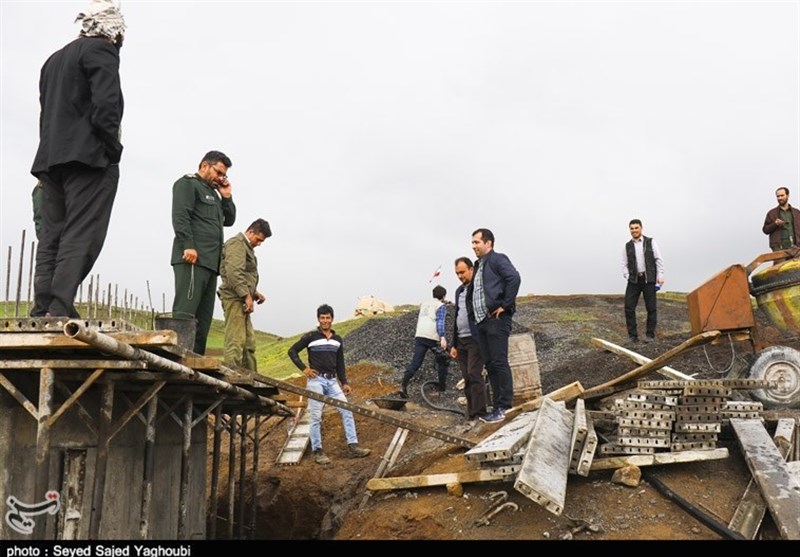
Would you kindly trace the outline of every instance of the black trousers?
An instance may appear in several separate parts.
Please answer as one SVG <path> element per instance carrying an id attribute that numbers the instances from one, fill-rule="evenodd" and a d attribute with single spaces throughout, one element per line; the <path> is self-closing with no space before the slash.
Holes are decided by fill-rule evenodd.
<path id="1" fill-rule="evenodd" d="M 484 360 L 492 392 L 493 408 L 506 410 L 512 408 L 513 392 L 513 376 L 508 359 L 508 349 L 509 339 L 512 327 L 512 322 L 510 314 L 503 312 L 498 319 L 488 316 L 477 325 L 479 350 Z"/>
<path id="2" fill-rule="evenodd" d="M 486 413 L 487 401 L 487 391 L 482 372 L 484 367 L 484 363 L 479 350 L 478 342 L 470 336 L 458 338 L 457 361 L 465 383 L 464 391 L 467 402 L 467 419 L 475 419 Z"/>
<path id="3" fill-rule="evenodd" d="M 34 305 L 30 316 L 44 316 L 48 313 L 52 316 L 79 318 L 74 301 L 78 287 L 89 274 L 103 247 L 117 190 L 119 178 L 119 167 L 115 165 L 101 169 L 89 167 L 79 163 L 55 166 L 39 176 L 43 183 L 41 208 L 42 230 L 37 249 L 34 282 Z"/>
<path id="4" fill-rule="evenodd" d="M 625 293 L 625 314 L 627 330 L 629 337 L 638 338 L 636 316 L 636 310 L 640 296 L 643 295 L 647 313 L 646 328 L 646 332 L 647 336 L 654 337 L 657 323 L 657 311 L 655 283 L 651 282 L 644 282 L 644 277 L 637 283 L 628 282 Z"/>

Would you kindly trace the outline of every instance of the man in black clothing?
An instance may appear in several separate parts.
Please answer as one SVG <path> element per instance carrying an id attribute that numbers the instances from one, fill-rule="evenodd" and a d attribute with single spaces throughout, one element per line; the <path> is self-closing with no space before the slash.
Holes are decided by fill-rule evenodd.
<path id="1" fill-rule="evenodd" d="M 90 272 L 101 251 L 106 235 L 119 178 L 119 163 L 122 151 L 120 132 L 123 104 L 119 73 L 119 53 L 125 30 L 123 16 L 114 2 L 96 0 L 89 9 L 76 17 L 83 22 L 79 37 L 49 57 L 42 68 L 40 78 L 40 140 L 31 173 L 43 182 L 41 206 L 41 237 L 38 243 L 34 284 L 35 296 L 31 316 L 56 316 L 81 317 L 74 306 L 74 297 L 80 284 Z"/>
<path id="2" fill-rule="evenodd" d="M 632 239 L 625 244 L 622 255 L 622 273 L 626 281 L 626 286 L 624 307 L 627 331 L 631 342 L 638 342 L 639 338 L 637 330 L 636 313 L 639 298 L 643 295 L 647 314 L 645 342 L 654 341 L 657 322 L 657 315 L 656 292 L 664 282 L 664 274 L 663 263 L 658 245 L 654 239 L 643 235 L 641 219 L 634 219 L 629 222 L 629 229 Z"/>

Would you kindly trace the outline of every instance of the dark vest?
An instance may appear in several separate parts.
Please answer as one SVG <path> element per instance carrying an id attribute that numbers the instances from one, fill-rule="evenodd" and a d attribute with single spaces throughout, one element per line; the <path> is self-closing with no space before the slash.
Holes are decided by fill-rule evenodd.
<path id="1" fill-rule="evenodd" d="M 655 259 L 652 248 L 652 239 L 646 236 L 642 236 L 644 244 L 643 247 L 645 262 L 645 268 L 646 282 L 651 283 L 656 281 L 656 266 Z M 632 283 L 638 282 L 638 272 L 634 244 L 632 239 L 626 245 L 627 261 L 629 276 L 628 281 Z"/>

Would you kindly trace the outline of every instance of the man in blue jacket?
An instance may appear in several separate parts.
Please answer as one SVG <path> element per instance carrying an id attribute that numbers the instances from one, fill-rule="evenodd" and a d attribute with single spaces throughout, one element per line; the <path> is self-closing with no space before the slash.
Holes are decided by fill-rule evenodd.
<path id="1" fill-rule="evenodd" d="M 512 408 L 513 388 L 513 378 L 508 359 L 508 344 L 512 326 L 512 316 L 516 307 L 515 303 L 521 281 L 520 275 L 506 255 L 494 251 L 494 236 L 490 229 L 480 228 L 473 232 L 471 244 L 477 258 L 472 281 L 468 287 L 467 302 L 467 309 L 477 325 L 479 349 L 485 363 L 492 391 L 493 409 L 491 413 L 481 417 L 481 421 L 488 423 L 497 423 L 505 420 L 505 410 Z"/>

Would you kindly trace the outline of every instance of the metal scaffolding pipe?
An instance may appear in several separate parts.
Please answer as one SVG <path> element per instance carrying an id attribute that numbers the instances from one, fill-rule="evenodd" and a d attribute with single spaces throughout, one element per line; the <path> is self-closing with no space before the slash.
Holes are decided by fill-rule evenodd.
<path id="1" fill-rule="evenodd" d="M 266 397 L 262 397 L 245 389 L 216 378 L 198 372 L 187 366 L 122 342 L 112 337 L 89 328 L 80 320 L 70 320 L 64 326 L 64 332 L 68 337 L 73 338 L 94 346 L 103 351 L 131 360 L 144 360 L 154 368 L 158 370 L 179 374 L 196 382 L 211 386 L 219 390 L 238 395 L 248 400 L 256 401 L 281 413 L 292 415 L 292 410 L 286 406 Z"/>

